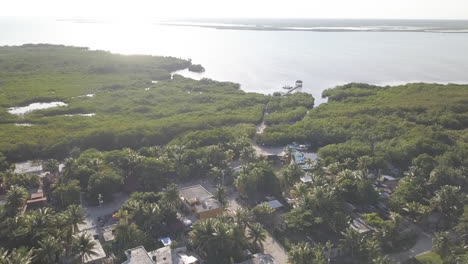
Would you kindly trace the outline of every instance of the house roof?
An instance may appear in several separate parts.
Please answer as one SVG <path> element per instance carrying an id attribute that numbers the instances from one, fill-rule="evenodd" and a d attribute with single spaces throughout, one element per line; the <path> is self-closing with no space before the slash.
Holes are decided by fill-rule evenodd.
<path id="1" fill-rule="evenodd" d="M 115 239 L 114 232 L 116 228 L 116 226 L 118 225 L 114 224 L 103 228 L 103 238 L 105 242 L 111 241 Z"/>
<path id="2" fill-rule="evenodd" d="M 203 187 L 204 186 L 198 185 L 194 185 L 192 186 L 191 186 L 179 189 L 179 193 L 181 197 L 190 202 L 199 201 L 201 201 L 211 197 L 214 196 Z"/>
<path id="3" fill-rule="evenodd" d="M 267 254 L 262 254 L 258 253 L 253 255 L 253 258 L 237 264 L 274 264 L 276 263 L 271 255 Z"/>
<path id="4" fill-rule="evenodd" d="M 171 241 L 172 242 L 170 238 L 169 237 L 165 237 L 160 239 L 161 243 L 165 246 L 167 246 L 171 245 Z"/>
<path id="5" fill-rule="evenodd" d="M 271 200 L 273 201 L 269 201 L 265 203 L 270 207 L 274 209 L 277 209 L 283 207 L 283 205 L 277 200 Z"/>
<path id="6" fill-rule="evenodd" d="M 158 264 L 173 264 L 173 260 L 171 248 L 170 246 L 165 246 L 149 253 L 151 255 L 149 256 L 154 256 L 156 260 L 155 263 Z"/>
<path id="7" fill-rule="evenodd" d="M 382 178 L 387 181 L 396 181 L 396 178 L 388 175 L 382 175 Z"/>
<path id="8" fill-rule="evenodd" d="M 187 253 L 187 251 L 186 247 L 182 247 L 174 249 L 173 258 L 174 263 L 172 264 L 198 264 L 199 262 L 198 257 L 194 255 L 190 254 Z"/>
<path id="9" fill-rule="evenodd" d="M 192 264 L 199 263 L 198 258 L 192 255 L 188 255 L 186 252 L 187 248 L 183 247 L 172 250 L 170 246 L 166 246 L 150 252 L 147 252 L 143 245 L 135 248 L 127 250 L 125 253 L 128 259 L 121 264 Z"/>
<path id="10" fill-rule="evenodd" d="M 28 206 L 29 204 L 40 203 L 47 202 L 47 198 L 43 197 L 41 198 L 27 200 L 26 204 L 27 202 Z"/>
<path id="11" fill-rule="evenodd" d="M 37 192 L 35 193 L 31 193 L 30 198 L 31 199 L 35 199 L 42 198 L 44 197 L 44 193 L 42 192 Z"/>
<path id="12" fill-rule="evenodd" d="M 151 257 L 143 246 L 140 246 L 135 248 L 125 251 L 126 257 L 127 255 L 127 260 L 121 264 L 155 264 Z"/>
<path id="13" fill-rule="evenodd" d="M 98 254 L 95 255 L 86 255 L 84 258 L 84 263 L 87 263 L 106 258 L 107 256 L 100 242 L 97 238 L 95 238 L 96 231 L 93 227 L 93 229 L 85 230 L 80 233 L 84 233 L 90 236 L 94 241 L 96 243 L 94 248 L 93 251 Z"/>
<path id="14" fill-rule="evenodd" d="M 350 225 L 351 227 L 352 228 L 359 233 L 365 233 L 373 230 L 372 229 L 372 228 L 366 225 L 362 219 L 360 218 L 354 218 L 351 223 Z"/>
<path id="15" fill-rule="evenodd" d="M 312 175 L 309 173 L 305 173 L 304 175 L 300 177 L 301 182 L 305 183 L 309 183 L 312 182 Z"/>
<path id="16" fill-rule="evenodd" d="M 194 207 L 197 213 L 213 210 L 222 207 L 222 205 L 219 201 L 214 198 L 207 198 L 203 200 L 198 204 L 195 204 Z"/>
<path id="17" fill-rule="evenodd" d="M 25 173 L 37 173 L 42 172 L 43 168 L 42 169 L 42 165 L 40 162 L 36 162 L 28 161 L 27 162 L 17 163 L 15 163 L 15 168 L 14 173 L 20 174 Z"/>

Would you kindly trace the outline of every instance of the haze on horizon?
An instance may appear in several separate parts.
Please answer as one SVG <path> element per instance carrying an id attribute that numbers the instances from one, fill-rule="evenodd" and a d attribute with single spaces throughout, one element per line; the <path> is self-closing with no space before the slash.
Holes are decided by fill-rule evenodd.
<path id="1" fill-rule="evenodd" d="M 468 1 L 464 0 L 341 0 L 291 0 L 287 1 L 269 0 L 201 0 L 197 1 L 189 0 L 174 0 L 170 1 L 150 0 L 66 0 L 4 0 L 0 12 L 0 16 L 47 16 L 64 18 L 69 17 L 105 18 L 109 17 L 156 18 L 181 18 L 186 17 L 199 18 L 329 18 L 376 19 L 458 19 L 463 20 L 468 19 Z"/>

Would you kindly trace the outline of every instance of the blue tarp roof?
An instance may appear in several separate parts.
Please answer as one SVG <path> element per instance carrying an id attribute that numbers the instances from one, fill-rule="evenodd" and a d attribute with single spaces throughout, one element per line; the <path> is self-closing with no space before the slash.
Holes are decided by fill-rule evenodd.
<path id="1" fill-rule="evenodd" d="M 171 239 L 169 237 L 165 237 L 160 239 L 161 243 L 165 246 L 167 246 L 171 245 Z"/>

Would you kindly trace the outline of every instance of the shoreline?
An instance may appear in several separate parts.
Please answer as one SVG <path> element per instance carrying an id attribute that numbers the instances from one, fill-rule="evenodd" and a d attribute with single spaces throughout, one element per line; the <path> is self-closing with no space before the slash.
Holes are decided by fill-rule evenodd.
<path id="1" fill-rule="evenodd" d="M 316 27 L 292 27 L 270 26 L 244 25 L 206 25 L 202 24 L 182 23 L 156 23 L 156 25 L 167 26 L 190 27 L 204 28 L 208 28 L 220 30 L 235 30 L 258 31 L 277 31 L 310 32 L 366 32 L 373 33 L 378 32 L 401 33 L 433 33 L 456 34 L 468 34 L 468 29 L 433 29 L 429 28 L 425 29 L 404 29 L 390 28 L 388 29 L 376 27 L 372 28 L 372 27 Z"/>

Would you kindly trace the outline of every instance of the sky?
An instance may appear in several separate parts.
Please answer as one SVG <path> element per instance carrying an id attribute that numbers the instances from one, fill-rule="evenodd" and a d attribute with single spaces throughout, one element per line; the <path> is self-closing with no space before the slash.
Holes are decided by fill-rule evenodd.
<path id="1" fill-rule="evenodd" d="M 468 19 L 468 0 L 1 0 L 0 16 L 36 16 L 71 17 L 126 17 L 145 18 L 149 17 L 164 18 L 179 18 L 183 17 L 202 18 L 357 18 L 408 19 Z"/>

